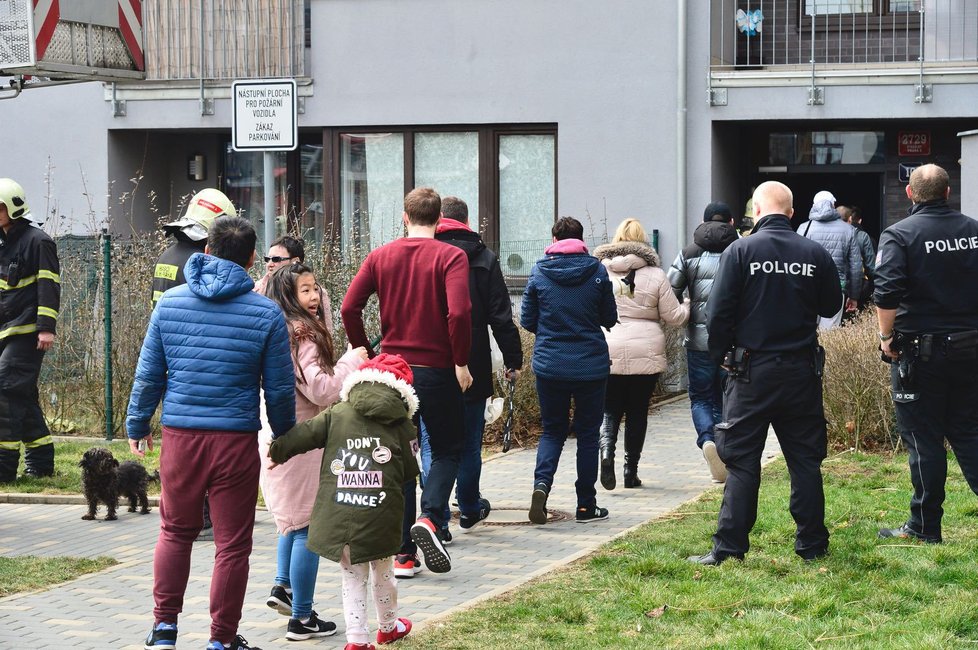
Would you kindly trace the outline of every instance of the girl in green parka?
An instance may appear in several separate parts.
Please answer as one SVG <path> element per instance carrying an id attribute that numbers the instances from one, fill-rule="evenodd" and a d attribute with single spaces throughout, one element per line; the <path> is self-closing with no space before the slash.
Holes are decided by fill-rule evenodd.
<path id="1" fill-rule="evenodd" d="M 402 485 L 418 475 L 416 429 L 412 421 L 418 405 L 410 366 L 398 355 L 382 354 L 365 362 L 345 379 L 338 404 L 271 441 L 269 470 L 295 456 L 320 447 L 324 450 L 319 485 L 309 527 L 307 548 L 326 558 L 339 563 L 342 569 L 342 589 L 347 641 L 346 650 L 372 650 L 367 623 L 367 582 L 369 576 L 379 619 L 377 644 L 387 644 L 406 636 L 411 628 L 411 621 L 397 617 L 397 593 L 392 561 L 400 546 L 404 501 Z"/>

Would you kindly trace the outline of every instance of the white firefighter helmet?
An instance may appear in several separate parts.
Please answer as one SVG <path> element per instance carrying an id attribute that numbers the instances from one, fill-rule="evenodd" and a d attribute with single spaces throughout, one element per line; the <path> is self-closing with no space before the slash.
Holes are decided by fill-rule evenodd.
<path id="1" fill-rule="evenodd" d="M 223 216 L 236 216 L 236 209 L 228 197 L 222 192 L 213 188 L 207 188 L 200 191 L 193 196 L 188 204 L 185 214 L 178 220 L 164 225 L 164 230 L 169 233 L 181 232 L 192 241 L 206 240 L 209 228 L 216 218 Z"/>
<path id="2" fill-rule="evenodd" d="M 0 178 L 0 202 L 6 206 L 9 218 L 12 220 L 30 216 L 30 210 L 22 186 L 10 178 Z"/>

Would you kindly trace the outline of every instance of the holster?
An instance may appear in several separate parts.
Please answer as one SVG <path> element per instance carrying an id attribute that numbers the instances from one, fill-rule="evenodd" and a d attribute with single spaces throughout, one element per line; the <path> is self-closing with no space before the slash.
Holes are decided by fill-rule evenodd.
<path id="1" fill-rule="evenodd" d="M 733 347 L 725 354 L 722 365 L 727 369 L 729 377 L 745 383 L 750 383 L 750 350 L 744 347 Z"/>
<path id="2" fill-rule="evenodd" d="M 820 345 L 816 345 L 813 350 L 813 370 L 817 378 L 823 378 L 826 355 L 824 347 Z"/>

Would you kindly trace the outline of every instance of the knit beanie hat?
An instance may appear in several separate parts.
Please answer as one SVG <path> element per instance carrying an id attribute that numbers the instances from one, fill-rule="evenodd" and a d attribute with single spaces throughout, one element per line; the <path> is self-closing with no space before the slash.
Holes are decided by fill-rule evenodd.
<path id="1" fill-rule="evenodd" d="M 711 202 L 705 209 L 703 219 L 704 222 L 715 221 L 729 222 L 733 218 L 729 206 L 723 202 Z"/>
<path id="2" fill-rule="evenodd" d="M 410 366 L 400 355 L 383 353 L 362 363 L 358 370 L 352 373 L 344 380 L 340 395 L 341 400 L 347 401 L 351 389 L 357 384 L 365 382 L 371 382 L 383 384 L 392 388 L 398 392 L 408 408 L 408 417 L 412 417 L 418 409 L 418 398 L 412 386 L 413 380 L 413 373 Z"/>

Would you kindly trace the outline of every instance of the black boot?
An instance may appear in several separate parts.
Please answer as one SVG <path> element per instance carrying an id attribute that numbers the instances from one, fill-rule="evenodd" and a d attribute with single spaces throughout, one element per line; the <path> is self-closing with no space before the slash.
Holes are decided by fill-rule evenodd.
<path id="1" fill-rule="evenodd" d="M 600 430 L 600 481 L 605 490 L 613 490 L 616 486 L 616 480 L 614 467 L 615 461 L 615 451 L 621 419 L 605 414 Z"/>
<path id="2" fill-rule="evenodd" d="M 624 469 L 624 488 L 635 488 L 640 487 L 642 483 L 637 474 L 637 466 L 641 457 L 641 453 L 644 446 L 647 426 L 647 418 L 642 418 L 633 425 L 630 420 L 626 418 L 624 437 L 625 450 Z"/>

